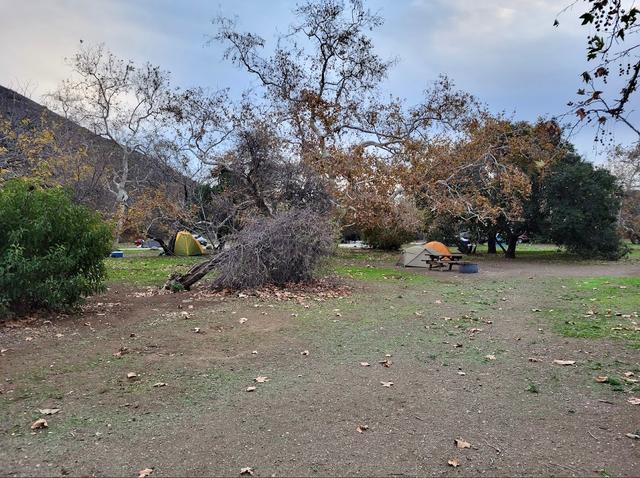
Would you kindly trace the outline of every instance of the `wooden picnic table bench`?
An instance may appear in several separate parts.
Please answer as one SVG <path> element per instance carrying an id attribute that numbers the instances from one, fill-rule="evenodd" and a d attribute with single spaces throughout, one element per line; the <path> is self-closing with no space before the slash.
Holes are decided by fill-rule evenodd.
<path id="1" fill-rule="evenodd" d="M 429 258 L 422 260 L 429 264 L 429 270 L 436 266 L 440 268 L 448 264 L 456 264 L 460 262 L 463 256 L 462 254 L 439 254 L 428 252 Z M 451 265 L 448 269 L 451 270 Z"/>

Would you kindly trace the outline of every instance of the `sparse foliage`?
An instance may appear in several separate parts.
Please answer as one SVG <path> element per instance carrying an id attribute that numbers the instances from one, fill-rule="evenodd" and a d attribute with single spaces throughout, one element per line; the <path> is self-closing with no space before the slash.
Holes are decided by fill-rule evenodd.
<path id="1" fill-rule="evenodd" d="M 578 121 L 596 124 L 601 140 L 609 119 L 622 123 L 632 130 L 640 140 L 640 128 L 638 124 L 638 118 L 633 116 L 632 99 L 636 93 L 640 76 L 640 11 L 632 0 L 582 0 L 571 3 L 570 8 L 577 4 L 587 6 L 579 17 L 583 25 L 591 29 L 587 38 L 586 59 L 594 65 L 580 74 L 584 86 L 577 91 L 578 99 L 568 104 L 578 117 Z M 560 25 L 557 19 L 555 25 Z"/>

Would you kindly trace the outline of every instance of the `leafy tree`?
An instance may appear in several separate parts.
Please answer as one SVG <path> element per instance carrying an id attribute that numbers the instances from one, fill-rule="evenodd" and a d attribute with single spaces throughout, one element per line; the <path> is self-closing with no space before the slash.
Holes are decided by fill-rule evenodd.
<path id="1" fill-rule="evenodd" d="M 0 287 L 0 311 L 23 311 L 34 308 L 61 309 L 74 306 L 84 297 L 100 290 L 105 274 L 103 260 L 110 251 L 111 229 L 97 214 L 72 202 L 69 192 L 60 188 L 42 188 L 35 183 L 20 179 L 12 179 L 4 183 L 0 189 Z"/>
<path id="2" fill-rule="evenodd" d="M 507 240 L 506 257 L 514 258 L 519 236 L 530 227 L 530 210 L 536 182 L 560 156 L 562 150 L 560 129 L 556 123 L 541 121 L 535 124 L 523 122 L 514 123 L 501 118 L 486 116 L 467 125 L 464 135 L 449 143 L 444 143 L 438 148 L 419 152 L 412 158 L 403 183 L 406 189 L 416 195 L 420 204 L 431 211 L 431 215 L 441 215 L 463 221 L 473 230 L 483 229 L 489 237 L 501 232 Z"/>
<path id="3" fill-rule="evenodd" d="M 546 219 L 547 231 L 552 240 L 559 245 L 563 245 L 570 251 L 585 257 L 598 257 L 613 260 L 617 260 L 627 252 L 617 232 L 617 219 L 620 206 L 621 191 L 616 178 L 608 170 L 596 168 L 572 152 L 552 166 L 542 185 L 542 206 L 543 214 Z"/>

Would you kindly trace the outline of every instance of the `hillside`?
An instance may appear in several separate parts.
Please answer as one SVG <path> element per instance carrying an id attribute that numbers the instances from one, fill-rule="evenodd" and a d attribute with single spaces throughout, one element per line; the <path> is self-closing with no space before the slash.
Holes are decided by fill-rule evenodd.
<path id="1" fill-rule="evenodd" d="M 4 123 L 4 128 L 0 128 L 0 170 L 8 171 L 9 176 L 24 176 L 39 173 L 55 184 L 62 184 L 71 188 L 77 201 L 98 210 L 108 213 L 114 212 L 115 196 L 109 189 L 114 172 L 119 168 L 119 146 L 112 141 L 96 135 L 87 129 L 57 114 L 46 107 L 14 91 L 0 85 L 0 123 Z M 165 164 L 142 155 L 135 155 L 130 162 L 131 202 L 135 203 L 136 196 L 146 189 L 165 188 L 170 197 L 177 199 L 182 198 L 187 190 L 191 189 L 193 182 Z M 57 145 L 26 149 L 13 133 L 25 138 L 37 138 L 45 131 L 52 131 L 55 144 L 64 145 L 62 152 Z M 38 167 L 45 170 L 43 174 Z M 47 162 L 44 169 L 43 161 Z"/>

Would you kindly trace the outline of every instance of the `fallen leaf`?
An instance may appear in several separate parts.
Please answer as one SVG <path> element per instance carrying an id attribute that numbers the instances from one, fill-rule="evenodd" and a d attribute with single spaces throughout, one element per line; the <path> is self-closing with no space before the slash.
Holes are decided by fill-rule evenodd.
<path id="1" fill-rule="evenodd" d="M 606 383 L 608 380 L 608 376 L 597 376 L 593 379 L 598 383 Z"/>
<path id="2" fill-rule="evenodd" d="M 310 355 L 309 354 L 309 351 L 307 350 L 305 350 L 301 352 L 301 355 L 306 356 Z"/>
<path id="3" fill-rule="evenodd" d="M 392 381 L 384 382 L 386 381 L 381 381 L 382 386 L 385 387 L 390 388 L 394 383 Z"/>
<path id="4" fill-rule="evenodd" d="M 254 392 L 256 389 L 256 387 L 254 386 L 250 386 L 246 388 L 246 392 Z"/>
<path id="5" fill-rule="evenodd" d="M 459 466 L 460 464 L 459 460 L 455 458 L 451 458 L 453 459 L 449 459 L 447 463 L 454 468 Z"/>
<path id="6" fill-rule="evenodd" d="M 495 355 L 488 354 L 490 355 L 485 355 L 485 357 L 484 358 L 488 360 L 496 360 L 496 359 Z"/>
<path id="7" fill-rule="evenodd" d="M 575 364 L 575 361 L 573 360 L 562 360 L 556 359 L 552 361 L 554 362 L 552 363 L 565 366 Z"/>
<path id="8" fill-rule="evenodd" d="M 463 439 L 462 438 L 458 438 L 453 440 L 456 447 L 462 449 L 467 448 L 471 448 L 471 444 Z"/>
<path id="9" fill-rule="evenodd" d="M 152 468 L 144 468 L 138 472 L 138 478 L 145 478 L 151 475 L 152 474 L 154 469 Z"/>
<path id="10" fill-rule="evenodd" d="M 248 320 L 247 318 L 243 317 L 239 319 L 239 323 L 242 324 L 246 323 Z"/>
<path id="11" fill-rule="evenodd" d="M 356 430 L 357 432 L 362 433 L 367 430 L 369 429 L 368 425 L 359 425 Z"/>
<path id="12" fill-rule="evenodd" d="M 625 436 L 629 438 L 636 439 L 640 439 L 640 434 L 636 433 L 626 433 Z"/>
<path id="13" fill-rule="evenodd" d="M 154 384 L 153 383 L 153 387 L 163 387 L 167 385 L 167 383 L 162 382 L 158 382 Z"/>
<path id="14" fill-rule="evenodd" d="M 44 415 L 53 415 L 61 411 L 57 408 L 45 408 L 43 409 L 38 409 L 39 412 Z"/>
<path id="15" fill-rule="evenodd" d="M 269 381 L 269 378 L 265 376 L 259 376 L 254 379 L 254 381 L 257 383 L 264 383 Z"/>
<path id="16" fill-rule="evenodd" d="M 243 467 L 242 469 L 241 467 L 240 475 L 248 475 L 252 476 L 254 475 L 254 471 L 252 467 Z"/>
<path id="17" fill-rule="evenodd" d="M 360 362 L 360 366 L 364 367 L 368 367 L 371 365 L 367 362 Z"/>
<path id="18" fill-rule="evenodd" d="M 46 420 L 42 418 L 39 419 L 32 423 L 30 428 L 33 430 L 38 429 L 47 428 L 48 426 L 48 424 Z"/>
<path id="19" fill-rule="evenodd" d="M 138 376 L 138 374 L 134 372 L 128 372 L 127 374 L 127 378 L 130 379 L 136 379 Z"/>
<path id="20" fill-rule="evenodd" d="M 640 397 L 632 397 L 627 400 L 628 402 L 629 403 L 633 405 L 640 405 Z"/>

